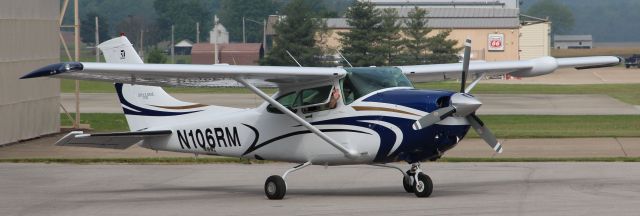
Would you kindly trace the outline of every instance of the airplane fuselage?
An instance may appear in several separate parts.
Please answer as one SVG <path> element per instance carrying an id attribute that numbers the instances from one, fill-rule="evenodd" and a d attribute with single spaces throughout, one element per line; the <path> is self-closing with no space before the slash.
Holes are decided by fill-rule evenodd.
<path id="1" fill-rule="evenodd" d="M 416 120 L 446 104 L 453 92 L 444 91 L 418 90 L 406 87 L 399 87 L 379 90 L 358 99 L 347 105 L 342 104 L 334 109 L 304 113 L 300 108 L 296 113 L 347 148 L 356 151 L 362 156 L 355 160 L 347 158 L 339 151 L 286 115 L 267 111 L 267 103 L 253 109 L 235 109 L 224 112 L 206 110 L 192 114 L 176 123 L 162 129 L 170 129 L 174 133 L 169 137 L 146 140 L 142 146 L 150 149 L 202 154 L 303 163 L 309 161 L 318 164 L 336 165 L 366 163 L 383 163 L 401 161 L 414 162 L 437 159 L 446 151 L 454 147 L 466 134 L 469 128 L 468 122 L 463 118 L 451 117 L 435 125 L 419 130 L 414 130 L 410 127 Z"/>

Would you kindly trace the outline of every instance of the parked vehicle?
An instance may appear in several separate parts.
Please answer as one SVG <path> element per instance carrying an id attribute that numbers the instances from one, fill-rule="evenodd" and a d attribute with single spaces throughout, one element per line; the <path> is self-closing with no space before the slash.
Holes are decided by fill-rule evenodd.
<path id="1" fill-rule="evenodd" d="M 640 68 L 640 56 L 639 54 L 635 54 L 630 57 L 625 59 L 625 67 L 628 68 L 632 67 L 632 66 Z"/>

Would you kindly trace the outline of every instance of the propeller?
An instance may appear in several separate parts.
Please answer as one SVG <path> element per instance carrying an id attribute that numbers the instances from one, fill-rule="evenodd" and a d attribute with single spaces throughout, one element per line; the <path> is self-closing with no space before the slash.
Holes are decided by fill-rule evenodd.
<path id="1" fill-rule="evenodd" d="M 452 116 L 461 117 L 465 118 L 484 141 L 488 143 L 497 153 L 502 153 L 502 147 L 495 136 L 474 113 L 483 104 L 473 96 L 468 93 L 473 87 L 477 81 L 471 84 L 470 88 L 466 88 L 466 79 L 468 75 L 471 49 L 471 39 L 466 39 L 465 44 L 463 62 L 463 68 L 461 76 L 461 85 L 460 92 L 456 93 L 451 96 L 449 106 L 440 108 L 418 119 L 411 127 L 415 130 L 419 130 L 430 126 Z"/>

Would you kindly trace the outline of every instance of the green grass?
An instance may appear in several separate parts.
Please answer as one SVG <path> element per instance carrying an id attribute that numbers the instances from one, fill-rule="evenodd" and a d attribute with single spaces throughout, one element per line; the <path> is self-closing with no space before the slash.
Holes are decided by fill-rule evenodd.
<path id="1" fill-rule="evenodd" d="M 552 85 L 530 84 L 501 84 L 481 83 L 474 88 L 472 93 L 477 94 L 604 94 L 612 97 L 629 104 L 640 105 L 640 84 L 594 84 L 572 85 Z M 420 83 L 416 84 L 416 88 L 427 89 L 441 89 L 455 91 L 459 91 L 460 84 L 455 82 L 435 82 L 431 83 Z"/>
<path id="2" fill-rule="evenodd" d="M 445 157 L 438 160 L 437 162 L 450 162 L 454 163 L 465 162 L 640 162 L 640 157 L 602 157 L 580 158 L 459 158 L 455 157 L 449 158 Z"/>
<path id="3" fill-rule="evenodd" d="M 81 124 L 89 124 L 94 131 L 101 132 L 126 131 L 129 130 L 124 114 L 112 113 L 81 113 Z M 60 114 L 61 121 L 61 125 L 66 126 L 72 125 L 72 121 L 64 114 Z M 76 118 L 74 113 L 70 113 L 72 117 Z"/>
<path id="4" fill-rule="evenodd" d="M 0 159 L 0 163 L 48 163 L 75 164 L 137 164 L 141 165 L 150 164 L 174 164 L 178 165 L 197 164 L 226 164 L 230 163 L 249 164 L 257 164 L 272 163 L 272 161 L 267 161 L 251 160 L 226 157 L 202 157 L 198 158 L 190 157 L 155 157 L 153 158 L 35 158 L 13 159 Z M 640 162 L 640 158 L 636 157 L 618 157 L 586 158 L 445 158 L 438 159 L 437 162 L 452 163 L 485 162 Z"/>
<path id="5" fill-rule="evenodd" d="M 566 138 L 595 137 L 640 137 L 640 116 L 624 115 L 590 116 L 535 116 L 513 115 L 488 115 L 490 116 L 479 116 L 485 123 L 495 134 L 498 138 Z M 93 129 L 98 132 L 123 131 L 129 131 L 123 114 L 104 114 L 88 113 L 81 116 L 81 123 L 86 124 L 90 124 Z M 65 115 L 61 114 L 62 125 L 71 125 L 71 123 Z M 468 137 L 475 138 L 479 137 L 475 132 L 469 132 Z"/>
<path id="6" fill-rule="evenodd" d="M 55 163 L 78 164 L 222 164 L 226 163 L 261 164 L 270 161 L 251 160 L 227 157 L 197 157 L 199 158 L 191 157 L 154 157 L 150 158 L 30 158 L 8 159 L 0 159 L 0 163 Z"/>
<path id="7" fill-rule="evenodd" d="M 612 97 L 629 104 L 640 105 L 640 84 L 596 84 L 574 85 L 551 85 L 529 84 L 493 84 L 488 83 L 484 84 L 479 84 L 473 91 L 474 94 L 604 94 Z M 245 88 L 164 88 L 170 93 L 239 93 L 250 94 L 251 92 Z M 81 81 L 80 87 L 80 91 L 84 93 L 116 93 L 112 83 L 92 81 Z M 459 84 L 454 82 L 435 82 L 431 83 L 420 83 L 416 84 L 416 88 L 427 89 L 441 89 L 455 91 L 459 91 Z M 64 93 L 71 93 L 75 91 L 75 84 L 73 80 L 61 80 L 61 91 Z M 268 93 L 274 93 L 276 89 L 269 88 L 264 90 Z"/>
<path id="8" fill-rule="evenodd" d="M 581 116 L 537 116 L 515 115 L 488 115 L 480 117 L 484 122 L 495 134 L 498 138 L 569 138 L 592 137 L 640 137 L 640 116 L 626 115 L 616 115 L 594 116 L 589 115 Z M 469 137 L 478 137 L 475 132 L 468 132 Z"/>

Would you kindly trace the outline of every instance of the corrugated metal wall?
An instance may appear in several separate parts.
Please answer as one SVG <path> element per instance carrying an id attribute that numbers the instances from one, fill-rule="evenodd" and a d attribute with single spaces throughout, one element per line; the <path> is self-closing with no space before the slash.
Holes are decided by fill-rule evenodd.
<path id="1" fill-rule="evenodd" d="M 59 116 L 59 97 L 60 93 L 59 79 L 43 79 L 19 80 L 18 78 L 32 70 L 52 63 L 59 62 L 59 56 L 60 50 L 58 33 L 59 31 L 58 20 L 60 4 L 59 0 L 0 0 L 0 145 L 52 133 L 58 132 L 60 123 Z"/>
<path id="2" fill-rule="evenodd" d="M 521 37 L 520 35 L 520 60 L 527 60 L 541 57 L 550 55 L 550 25 L 547 21 L 546 23 L 540 23 L 529 25 L 524 25 L 520 30 Z"/>

